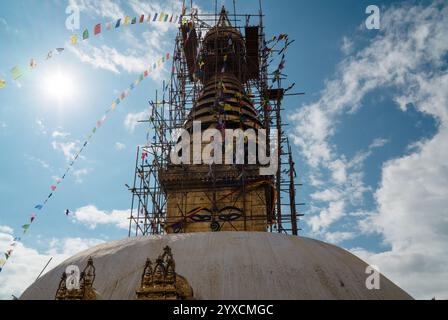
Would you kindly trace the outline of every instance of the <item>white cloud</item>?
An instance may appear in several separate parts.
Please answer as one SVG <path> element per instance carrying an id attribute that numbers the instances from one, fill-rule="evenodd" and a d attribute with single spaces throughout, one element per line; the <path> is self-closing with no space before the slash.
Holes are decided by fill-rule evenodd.
<path id="1" fill-rule="evenodd" d="M 38 163 L 45 169 L 47 169 L 51 171 L 53 170 L 51 166 L 45 161 L 37 157 L 26 154 L 24 155 L 27 160 L 33 161 Z"/>
<path id="2" fill-rule="evenodd" d="M 65 138 L 71 134 L 64 132 L 57 130 L 56 130 L 52 132 L 52 137 L 55 138 Z"/>
<path id="3" fill-rule="evenodd" d="M 83 177 L 87 175 L 90 171 L 90 170 L 86 168 L 81 168 L 83 169 L 78 169 L 73 171 L 73 173 L 72 173 L 75 178 L 75 182 L 78 183 L 82 183 L 83 181 Z"/>
<path id="4" fill-rule="evenodd" d="M 344 36 L 342 40 L 341 51 L 345 54 L 347 55 L 351 53 L 353 49 L 353 45 L 354 45 L 353 41 L 349 38 L 345 36 Z"/>
<path id="5" fill-rule="evenodd" d="M 326 189 L 322 191 L 312 193 L 310 197 L 314 200 L 328 202 L 337 200 L 341 198 L 341 194 L 340 191 L 339 191 L 334 188 L 332 189 Z"/>
<path id="6" fill-rule="evenodd" d="M 328 242 L 335 244 L 337 244 L 343 241 L 353 239 L 355 236 L 355 234 L 351 232 L 328 232 L 326 233 L 325 234 L 325 240 Z"/>
<path id="7" fill-rule="evenodd" d="M 8 33 L 13 33 L 18 34 L 19 32 L 19 30 L 15 28 L 12 28 L 4 18 L 0 17 L 0 24 L 3 25 L 2 29 Z"/>
<path id="8" fill-rule="evenodd" d="M 73 52 L 81 61 L 91 64 L 94 68 L 98 69 L 98 68 L 110 71 L 119 75 L 121 69 L 131 73 L 136 73 L 143 72 L 153 60 L 147 59 L 135 53 L 121 53 L 116 49 L 102 44 L 99 48 L 88 43 L 77 46 L 68 46 L 69 50 Z"/>
<path id="9" fill-rule="evenodd" d="M 351 187 L 351 182 L 339 186 L 345 204 L 348 200 L 344 197 L 352 192 L 358 193 L 348 202 L 362 205 L 362 193 L 372 191 L 363 184 L 362 162 L 372 153 L 373 149 L 383 146 L 388 140 L 374 140 L 366 151 L 361 151 L 351 160 L 339 154 L 332 140 L 343 115 L 350 115 L 362 107 L 365 96 L 375 90 L 385 88 L 393 89 L 395 93 L 394 100 L 404 113 L 410 103 L 419 111 L 434 117 L 438 123 L 438 131 L 435 136 L 412 144 L 408 154 L 383 164 L 380 188 L 374 192 L 377 208 L 368 214 L 350 215 L 353 219 L 360 219 L 358 230 L 364 233 L 378 232 L 383 238 L 384 244 L 391 248 L 375 254 L 359 247 L 352 250 L 376 266 L 395 282 L 417 298 L 448 298 L 448 250 L 446 245 L 448 238 L 448 186 L 448 167 L 445 162 L 448 156 L 448 75 L 446 71 L 448 48 L 448 5 L 442 1 L 436 1 L 429 5 L 398 4 L 385 9 L 382 13 L 382 28 L 379 33 L 366 47 L 344 59 L 340 64 L 334 78 L 328 81 L 318 101 L 302 107 L 293 119 L 298 122 L 294 142 L 301 148 L 314 177 L 323 178 L 322 172 L 329 167 L 331 180 L 323 186 L 334 189 L 334 172 L 340 167 L 332 168 L 331 164 L 338 160 L 345 163 L 348 181 L 354 181 L 356 187 Z M 344 216 L 335 204 L 334 198 L 328 198 L 329 204 L 322 209 L 320 215 L 311 217 L 309 223 L 314 231 L 330 225 Z"/>
<path id="10" fill-rule="evenodd" d="M 99 225 L 104 225 L 111 224 L 121 229 L 128 229 L 129 225 L 128 219 L 130 215 L 130 210 L 113 210 L 110 212 L 100 210 L 93 205 L 89 205 L 80 208 L 74 213 L 73 217 L 74 221 L 76 221 L 88 226 L 89 228 L 94 229 Z"/>
<path id="11" fill-rule="evenodd" d="M 147 120 L 148 116 L 148 112 L 146 111 L 141 111 L 143 112 L 133 113 L 128 113 L 125 118 L 124 123 L 125 128 L 130 132 L 134 132 L 137 125 L 138 125 L 138 121 L 145 120 Z"/>
<path id="12" fill-rule="evenodd" d="M 103 240 L 97 239 L 64 238 L 62 239 L 54 239 L 49 242 L 48 250 L 45 252 L 40 252 L 21 243 L 17 243 L 11 256 L 5 265 L 0 275 L 0 299 L 11 299 L 13 294 L 17 297 L 30 285 L 33 283 L 48 261 L 53 258 L 45 271 L 46 272 L 50 270 L 63 261 L 81 251 L 103 242 Z M 13 240 L 12 229 L 6 225 L 0 228 L 0 252 L 5 252 L 10 246 Z"/>
<path id="13" fill-rule="evenodd" d="M 70 161 L 74 159 L 75 154 L 79 151 L 80 147 L 80 143 L 79 141 L 61 142 L 53 141 L 52 144 L 53 149 L 62 152 L 67 161 Z"/>
<path id="14" fill-rule="evenodd" d="M 344 201 L 334 201 L 330 202 L 328 208 L 323 209 L 318 216 L 314 215 L 309 218 L 309 223 L 313 231 L 313 232 L 317 232 L 323 229 L 328 228 L 331 224 L 339 219 L 344 216 Z"/>
<path id="15" fill-rule="evenodd" d="M 40 132 L 41 133 L 45 135 L 47 134 L 47 129 L 45 125 L 41 119 L 36 119 L 35 123 L 36 123 Z"/>
<path id="16" fill-rule="evenodd" d="M 126 145 L 125 144 L 120 142 L 116 142 L 115 145 L 115 149 L 119 151 L 126 149 Z"/>
<path id="17" fill-rule="evenodd" d="M 76 5 L 80 10 L 82 15 L 84 12 L 92 17 L 101 17 L 105 18 L 116 19 L 121 18 L 125 16 L 124 12 L 116 2 L 109 0 L 95 1 L 97 0 L 70 0 L 70 5 Z"/>
<path id="18" fill-rule="evenodd" d="M 0 226 L 0 233 L 14 234 L 13 233 L 13 229 L 8 226 Z"/>

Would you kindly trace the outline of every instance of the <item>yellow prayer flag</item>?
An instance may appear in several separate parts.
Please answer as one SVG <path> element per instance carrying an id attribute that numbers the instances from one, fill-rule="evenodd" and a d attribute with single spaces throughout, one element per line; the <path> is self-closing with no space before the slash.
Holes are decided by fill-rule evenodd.
<path id="1" fill-rule="evenodd" d="M 130 17 L 128 16 L 126 16 L 124 21 L 124 25 L 128 25 L 130 21 Z"/>
<path id="2" fill-rule="evenodd" d="M 77 36 L 78 35 L 72 35 L 70 39 L 72 45 L 76 45 L 77 43 L 77 39 L 78 41 Z"/>
<path id="3" fill-rule="evenodd" d="M 227 111 L 231 111 L 232 110 L 232 106 L 231 105 L 226 103 L 224 106 L 224 110 Z"/>
<path id="4" fill-rule="evenodd" d="M 7 87 L 6 86 L 6 81 L 2 79 L 0 79 L 0 89 Z"/>
<path id="5" fill-rule="evenodd" d="M 111 106 L 111 110 L 114 110 L 115 109 L 117 105 L 116 102 L 113 102 Z"/>
<path id="6" fill-rule="evenodd" d="M 162 12 L 159 17 L 158 21 L 161 22 L 165 15 L 165 14 L 166 13 Z"/>

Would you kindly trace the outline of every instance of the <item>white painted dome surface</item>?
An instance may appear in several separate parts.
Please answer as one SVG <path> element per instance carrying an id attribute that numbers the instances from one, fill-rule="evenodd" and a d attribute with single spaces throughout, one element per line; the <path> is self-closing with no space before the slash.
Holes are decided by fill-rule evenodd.
<path id="1" fill-rule="evenodd" d="M 101 244 L 78 254 L 62 263 L 47 273 L 33 284 L 22 294 L 21 299 L 53 299 L 62 274 L 68 265 L 75 264 L 82 270 L 91 255 L 96 269 L 95 288 L 103 299 L 136 299 L 135 291 L 140 285 L 141 277 L 147 256 L 154 262 L 166 245 L 171 246 L 176 266 L 176 273 L 186 278 L 193 289 L 195 299 L 271 299 L 276 300 L 283 299 L 412 299 L 409 295 L 381 274 L 379 290 L 368 290 L 365 285 L 367 264 L 349 252 L 335 246 L 307 238 L 264 232 L 207 232 L 130 238 Z"/>

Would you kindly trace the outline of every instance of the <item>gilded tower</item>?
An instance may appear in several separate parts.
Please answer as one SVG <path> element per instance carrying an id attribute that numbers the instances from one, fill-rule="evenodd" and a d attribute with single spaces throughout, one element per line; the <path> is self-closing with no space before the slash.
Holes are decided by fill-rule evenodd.
<path id="1" fill-rule="evenodd" d="M 248 135 L 244 139 L 245 159 L 244 164 L 229 164 L 223 159 L 222 164 L 183 164 L 177 165 L 170 163 L 159 173 L 160 181 L 166 195 L 167 205 L 165 231 L 171 233 L 218 231 L 265 231 L 273 219 L 272 215 L 275 198 L 272 181 L 273 176 L 260 175 L 260 165 L 247 163 Z M 244 132 L 256 132 L 264 127 L 251 98 L 251 93 L 246 91 L 246 84 L 253 76 L 251 70 L 258 70 L 258 57 L 255 58 L 255 68 L 249 68 L 254 61 L 248 61 L 251 48 L 259 44 L 250 42 L 230 23 L 224 7 L 215 26 L 209 29 L 202 40 L 202 46 L 197 45 L 199 36 L 193 24 L 187 22 L 182 25 L 181 33 L 184 39 L 184 51 L 191 77 L 202 84 L 202 88 L 182 127 L 195 140 L 194 124 L 200 123 L 200 132 L 212 129 L 219 131 L 224 142 L 226 129 L 240 129 Z M 198 151 L 191 143 L 191 159 L 198 155 Z M 199 151 L 202 154 L 207 144 L 203 141 Z M 231 150 L 236 150 L 236 141 Z M 224 158 L 225 150 L 223 145 L 222 152 Z M 251 39 L 257 40 L 258 34 Z"/>

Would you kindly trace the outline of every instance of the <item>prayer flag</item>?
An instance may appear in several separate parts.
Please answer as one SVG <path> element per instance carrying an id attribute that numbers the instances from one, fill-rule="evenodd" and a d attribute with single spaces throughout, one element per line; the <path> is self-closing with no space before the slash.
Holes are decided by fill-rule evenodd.
<path id="1" fill-rule="evenodd" d="M 116 23 L 115 28 L 118 28 L 120 26 L 121 20 L 122 19 L 118 19 Z"/>
<path id="2" fill-rule="evenodd" d="M 40 210 L 42 210 L 43 206 L 44 205 L 39 205 L 41 204 L 37 205 L 33 208 Z"/>
<path id="3" fill-rule="evenodd" d="M 78 41 L 77 35 L 72 35 L 70 39 L 70 41 L 72 45 L 76 45 L 77 43 L 77 39 Z"/>
<path id="4" fill-rule="evenodd" d="M 151 20 L 151 14 L 148 14 L 147 21 L 149 24 Z"/>
<path id="5" fill-rule="evenodd" d="M 36 217 L 37 216 L 33 213 L 33 215 L 32 213 L 30 219 L 32 224 L 32 222 L 33 222 Z"/>
<path id="6" fill-rule="evenodd" d="M 172 14 L 169 21 L 171 24 L 173 22 L 173 18 L 174 14 Z"/>
<path id="7" fill-rule="evenodd" d="M 116 102 L 113 102 L 111 106 L 111 109 L 114 110 L 115 109 L 117 105 Z"/>
<path id="8" fill-rule="evenodd" d="M 146 77 L 147 77 L 149 73 L 148 74 L 148 70 L 145 70 L 143 74 L 145 78 Z"/>
<path id="9" fill-rule="evenodd" d="M 37 63 L 35 59 L 31 59 L 30 62 L 30 68 L 33 69 L 37 66 Z"/>
<path id="10" fill-rule="evenodd" d="M 166 56 L 166 60 L 169 60 L 170 58 L 170 53 L 167 53 Z"/>
<path id="11" fill-rule="evenodd" d="M 27 230 L 29 229 L 30 225 L 28 224 L 26 224 L 22 226 L 22 229 Z"/>
<path id="12" fill-rule="evenodd" d="M 85 29 L 83 33 L 83 40 L 85 40 L 89 38 L 89 33 L 87 29 Z"/>
<path id="13" fill-rule="evenodd" d="M 160 22 L 164 19 L 165 13 L 162 12 L 159 17 L 158 21 Z"/>
<path id="14" fill-rule="evenodd" d="M 165 13 L 164 22 L 167 22 L 169 17 L 169 16 L 170 15 L 166 14 Z"/>
<path id="15" fill-rule="evenodd" d="M 12 240 L 15 241 L 16 241 L 16 242 L 21 240 L 21 238 L 20 237 L 16 237 Z"/>
<path id="16" fill-rule="evenodd" d="M 101 23 L 97 23 L 99 24 L 95 25 L 94 30 L 94 35 L 96 35 L 100 33 L 101 33 Z"/>
<path id="17" fill-rule="evenodd" d="M 143 23 L 144 21 L 144 15 L 143 13 L 140 17 L 139 23 Z"/>
<path id="18" fill-rule="evenodd" d="M 159 13 L 155 13 L 154 15 L 153 22 L 156 21 L 158 14 Z"/>
<path id="19" fill-rule="evenodd" d="M 7 87 L 6 86 L 6 81 L 2 79 L 0 79 L 0 89 Z"/>
<path id="20" fill-rule="evenodd" d="M 107 22 L 106 25 L 106 30 L 110 30 L 111 28 L 111 22 Z"/>
<path id="21" fill-rule="evenodd" d="M 64 51 L 64 48 L 56 48 L 56 50 L 59 54 L 60 53 Z"/>
<path id="22" fill-rule="evenodd" d="M 22 76 L 23 74 L 20 68 L 21 67 L 16 66 L 11 69 L 11 73 L 14 80 L 16 80 Z"/>
<path id="23" fill-rule="evenodd" d="M 134 17 L 131 22 L 131 24 L 136 24 L 136 17 Z"/>
<path id="24" fill-rule="evenodd" d="M 57 187 L 54 185 L 53 185 L 50 187 L 52 191 L 55 191 Z"/>
<path id="25" fill-rule="evenodd" d="M 128 25 L 129 23 L 130 17 L 128 16 L 125 17 L 124 25 Z"/>

